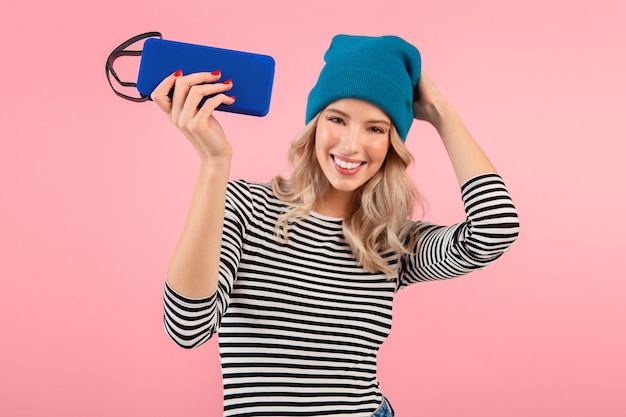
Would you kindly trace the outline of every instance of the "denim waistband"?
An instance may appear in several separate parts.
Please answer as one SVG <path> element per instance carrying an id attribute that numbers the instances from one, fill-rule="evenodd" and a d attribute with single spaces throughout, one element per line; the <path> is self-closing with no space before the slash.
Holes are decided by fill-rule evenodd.
<path id="1" fill-rule="evenodd" d="M 393 417 L 395 414 L 393 409 L 390 403 L 385 396 L 384 398 L 383 396 L 383 401 L 377 410 L 372 415 L 372 417 Z"/>

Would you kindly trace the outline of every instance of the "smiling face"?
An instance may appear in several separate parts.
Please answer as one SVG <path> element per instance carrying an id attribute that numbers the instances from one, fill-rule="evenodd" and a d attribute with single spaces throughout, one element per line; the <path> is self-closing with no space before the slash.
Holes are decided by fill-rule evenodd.
<path id="1" fill-rule="evenodd" d="M 318 121 L 315 139 L 315 149 L 317 158 L 321 168 L 329 182 L 331 187 L 325 199 L 325 205 L 331 202 L 335 205 L 340 204 L 346 206 L 350 201 L 355 191 L 373 177 L 375 173 L 379 171 L 385 160 L 390 144 L 390 136 L 391 124 L 390 118 L 378 107 L 368 102 L 357 99 L 341 99 L 330 104 L 321 113 Z"/>

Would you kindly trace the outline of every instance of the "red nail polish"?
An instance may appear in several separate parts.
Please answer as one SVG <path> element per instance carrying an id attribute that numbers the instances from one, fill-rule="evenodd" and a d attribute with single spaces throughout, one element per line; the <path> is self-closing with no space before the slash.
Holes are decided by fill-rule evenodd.
<path id="1" fill-rule="evenodd" d="M 173 76 L 178 77 L 182 75 L 182 70 L 180 69 L 178 70 L 173 74 L 175 75 Z"/>
<path id="2" fill-rule="evenodd" d="M 226 80 L 222 83 L 225 84 L 232 84 L 232 80 L 228 79 L 229 80 Z"/>
<path id="3" fill-rule="evenodd" d="M 236 98 L 235 96 L 230 96 L 230 99 L 231 97 L 234 101 Z"/>
<path id="4" fill-rule="evenodd" d="M 215 76 L 219 75 L 220 74 L 220 70 L 214 70 L 216 71 L 212 71 L 211 74 Z"/>

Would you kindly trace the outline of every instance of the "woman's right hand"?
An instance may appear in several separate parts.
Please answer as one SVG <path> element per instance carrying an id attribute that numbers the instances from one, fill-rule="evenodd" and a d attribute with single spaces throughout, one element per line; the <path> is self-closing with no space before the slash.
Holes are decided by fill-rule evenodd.
<path id="1" fill-rule="evenodd" d="M 224 132 L 221 126 L 213 115 L 215 108 L 222 104 L 230 105 L 236 101 L 234 97 L 229 96 L 224 93 L 232 88 L 232 80 L 219 82 L 221 75 L 220 71 L 195 73 L 183 76 L 180 70 L 163 80 L 151 94 L 151 98 L 168 116 L 170 120 L 190 141 L 198 153 L 203 162 L 216 158 L 227 157 L 229 160 L 232 156 L 232 147 L 226 139 Z M 197 108 L 203 98 L 211 95 L 213 96 L 206 100 L 200 109 Z M 172 97 L 170 100 L 169 93 L 174 88 Z"/>

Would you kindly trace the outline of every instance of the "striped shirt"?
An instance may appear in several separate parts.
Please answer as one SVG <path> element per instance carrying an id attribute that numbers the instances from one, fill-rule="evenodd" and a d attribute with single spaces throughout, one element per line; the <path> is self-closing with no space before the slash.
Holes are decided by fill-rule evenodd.
<path id="1" fill-rule="evenodd" d="M 517 237 L 519 225 L 515 208 L 500 176 L 496 174 L 483 174 L 469 180 L 460 188 L 467 217 L 465 222 L 446 227 L 420 221 L 414 222 L 414 232 L 420 234 L 415 252 L 409 255 L 383 254 L 390 264 L 399 268 L 392 280 L 383 274 L 365 272 L 355 259 L 342 231 L 342 220 L 311 213 L 290 223 L 287 243 L 279 243 L 275 236 L 275 223 L 288 206 L 275 197 L 269 185 L 235 181 L 228 183 L 218 290 L 207 299 L 191 299 L 176 293 L 166 283 L 164 298 L 164 325 L 167 333 L 180 347 L 191 348 L 199 346 L 218 332 L 224 389 L 224 417 L 370 416 L 383 400 L 376 376 L 376 359 L 379 348 L 391 329 L 393 297 L 399 289 L 416 282 L 452 278 L 486 266 L 506 251 Z"/>

